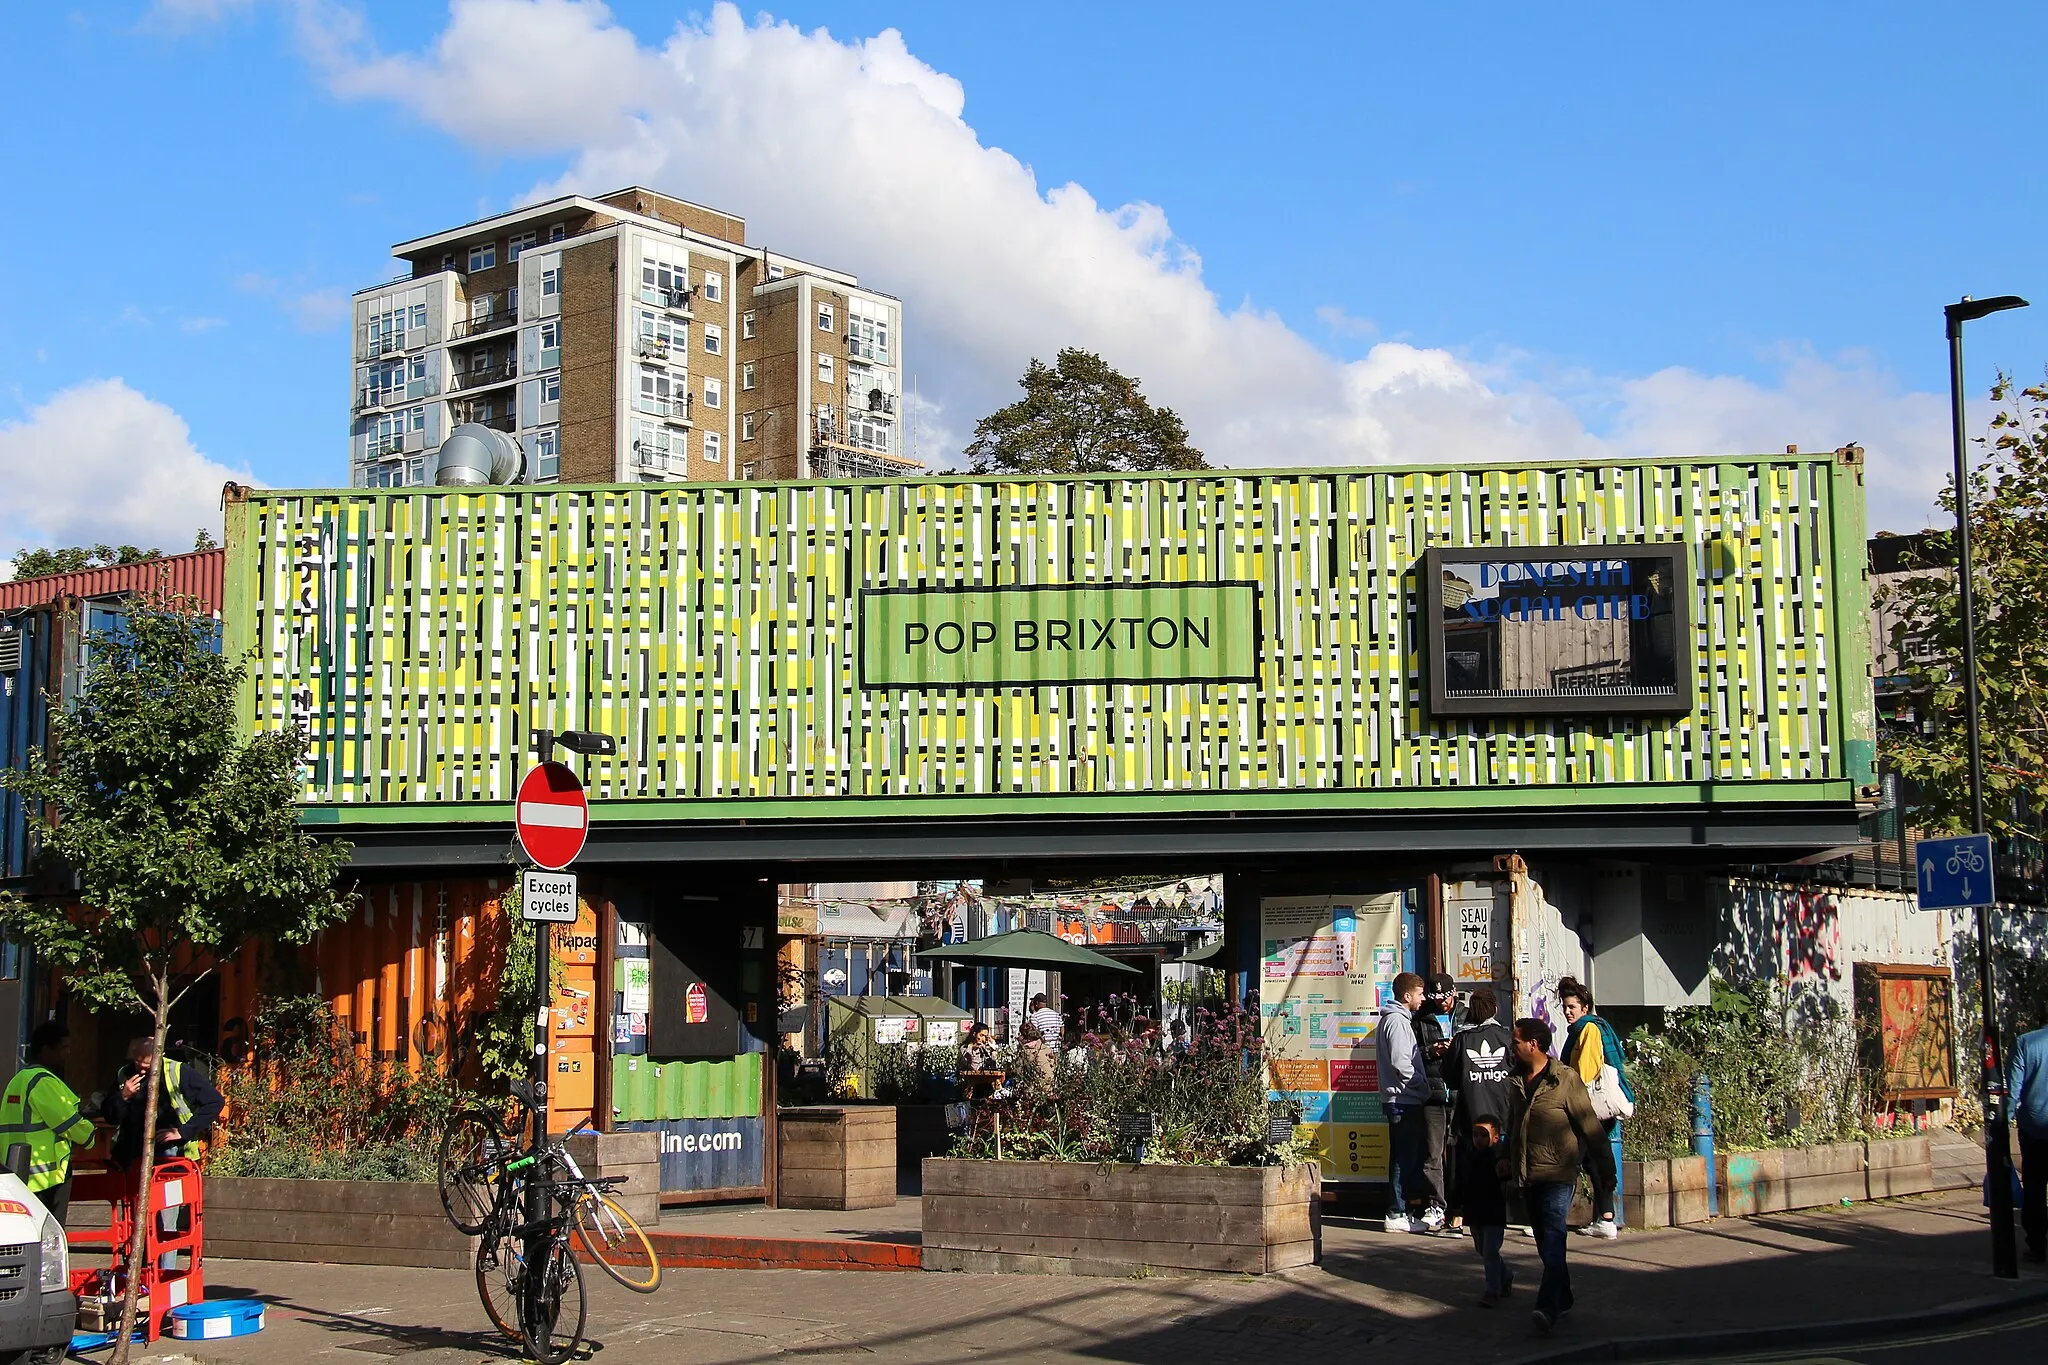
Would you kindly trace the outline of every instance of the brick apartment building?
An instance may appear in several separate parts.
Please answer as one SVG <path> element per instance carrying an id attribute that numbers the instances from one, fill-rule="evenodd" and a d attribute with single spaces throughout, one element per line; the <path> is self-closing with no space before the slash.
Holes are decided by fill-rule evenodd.
<path id="1" fill-rule="evenodd" d="M 474 421 L 516 435 L 526 456 L 526 481 L 568 483 L 866 477 L 915 472 L 902 423 L 902 305 L 895 297 L 860 287 L 856 277 L 747 244 L 744 219 L 636 186 L 593 198 L 565 196 L 401 243 L 392 249 L 407 273 L 355 293 L 350 484 L 377 488 L 434 482 L 438 446 L 457 425 Z"/>

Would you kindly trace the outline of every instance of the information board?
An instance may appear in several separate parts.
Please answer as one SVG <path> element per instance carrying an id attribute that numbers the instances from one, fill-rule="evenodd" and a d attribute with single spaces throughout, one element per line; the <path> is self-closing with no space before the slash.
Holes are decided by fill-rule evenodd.
<path id="1" fill-rule="evenodd" d="M 1269 1070 L 1269 1098 L 1297 1102 L 1318 1146 L 1325 1181 L 1382 1182 L 1387 1179 L 1389 1135 L 1380 1101 L 1375 1046 L 1377 1014 L 1401 965 L 1403 896 L 1395 892 L 1376 895 L 1270 898 L 1261 901 L 1262 956 L 1260 1006 Z"/>

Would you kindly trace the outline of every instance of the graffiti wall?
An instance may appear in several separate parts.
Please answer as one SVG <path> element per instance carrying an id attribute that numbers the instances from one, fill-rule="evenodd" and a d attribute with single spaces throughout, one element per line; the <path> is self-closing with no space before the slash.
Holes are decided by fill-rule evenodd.
<path id="1" fill-rule="evenodd" d="M 1919 911 L 1911 894 L 1864 889 L 1799 886 L 1728 879 L 1708 883 L 1708 903 L 1720 926 L 1713 966 L 1732 985 L 1772 979 L 1786 982 L 1795 1021 L 1819 1023 L 1849 1016 L 1854 1006 L 1854 966 L 1861 963 L 1949 966 L 1951 953 L 1945 915 Z"/>

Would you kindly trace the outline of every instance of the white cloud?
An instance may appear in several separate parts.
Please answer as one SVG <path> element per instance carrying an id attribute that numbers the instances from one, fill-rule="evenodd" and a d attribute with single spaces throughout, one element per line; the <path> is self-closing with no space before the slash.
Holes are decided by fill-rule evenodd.
<path id="1" fill-rule="evenodd" d="M 119 378 L 90 380 L 59 392 L 31 410 L 25 420 L 0 422 L 0 475 L 7 482 L 8 496 L 0 513 L 0 556 L 9 558 L 21 547 L 106 543 L 154 546 L 170 551 L 188 550 L 198 529 L 207 528 L 218 538 L 222 524 L 219 496 L 226 481 L 252 482 L 250 477 L 207 458 L 193 447 L 187 425 L 171 408 L 134 390 Z"/>
<path id="2" fill-rule="evenodd" d="M 1488 363 L 1448 350 L 1380 340 L 1358 361 L 1339 360 L 1255 305 L 1225 308 L 1204 283 L 1200 260 L 1154 204 L 1103 205 L 1074 183 L 1042 190 L 1028 165 L 982 142 L 966 120 L 963 86 L 911 55 L 898 31 L 847 41 L 764 18 L 751 24 L 725 2 L 655 46 L 643 45 L 594 0 L 454 0 L 447 29 L 423 54 L 368 53 L 353 15 L 302 21 L 302 41 L 338 93 L 397 101 L 474 147 L 498 153 L 570 152 L 570 171 L 535 194 L 642 183 L 744 214 L 752 240 L 848 269 L 906 301 L 908 366 L 922 384 L 922 454 L 959 450 L 976 417 L 1011 399 L 1027 360 L 1072 345 L 1094 350 L 1143 381 L 1148 395 L 1183 412 L 1196 443 L 1222 462 L 1241 465 L 1597 456 L 1604 451 L 1678 456 L 1728 449 L 1826 448 L 1860 438 L 1873 456 L 1874 523 L 1914 521 L 1931 485 L 1925 475 L 1930 395 L 1907 393 L 1862 363 L 1788 354 L 1777 387 L 1669 368 L 1644 377 L 1532 376 L 1524 357 Z M 1337 336 L 1372 337 L 1371 323 L 1330 307 L 1319 318 Z M 1581 413 L 1611 423 L 1590 433 Z"/>
<path id="3" fill-rule="evenodd" d="M 194 316 L 180 319 L 180 329 L 189 333 L 202 333 L 226 326 L 226 319 L 216 316 Z"/>
<path id="4" fill-rule="evenodd" d="M 328 331 L 348 321 L 350 307 L 349 296 L 340 289 L 330 288 L 300 291 L 289 288 L 279 280 L 258 272 L 247 272 L 235 277 L 233 284 L 237 290 L 271 300 L 302 332 Z"/>

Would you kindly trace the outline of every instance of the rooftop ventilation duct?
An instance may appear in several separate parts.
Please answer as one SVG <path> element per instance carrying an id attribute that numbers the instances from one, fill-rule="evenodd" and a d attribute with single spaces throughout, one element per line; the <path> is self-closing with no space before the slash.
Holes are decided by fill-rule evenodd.
<path id="1" fill-rule="evenodd" d="M 440 486 L 471 486 L 515 483 L 524 471 L 524 457 L 517 439 L 510 434 L 478 423 L 464 423 L 456 427 L 440 448 L 435 483 Z"/>

